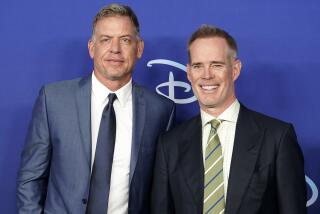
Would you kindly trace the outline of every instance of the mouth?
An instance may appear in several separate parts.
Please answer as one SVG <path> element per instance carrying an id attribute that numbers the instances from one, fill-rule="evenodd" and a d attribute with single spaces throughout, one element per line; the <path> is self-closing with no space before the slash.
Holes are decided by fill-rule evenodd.
<path id="1" fill-rule="evenodd" d="M 205 92 L 209 92 L 207 93 L 213 92 L 217 90 L 219 86 L 219 84 L 210 84 L 212 85 L 206 84 L 207 85 L 203 84 L 204 85 L 200 84 L 200 88 Z"/>
<path id="2" fill-rule="evenodd" d="M 119 65 L 123 63 L 125 61 L 123 59 L 109 58 L 111 59 L 106 59 L 105 61 L 111 64 L 115 65 Z"/>

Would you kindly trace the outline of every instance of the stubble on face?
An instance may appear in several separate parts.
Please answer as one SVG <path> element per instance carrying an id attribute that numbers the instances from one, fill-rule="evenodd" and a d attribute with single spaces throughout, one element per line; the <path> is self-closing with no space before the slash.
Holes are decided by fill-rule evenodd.
<path id="1" fill-rule="evenodd" d="M 89 41 L 88 46 L 90 55 L 94 62 L 94 73 L 98 80 L 111 90 L 116 90 L 120 88 L 130 81 L 133 68 L 137 59 L 141 57 L 143 50 L 143 41 L 138 38 L 134 26 L 129 17 L 123 16 L 116 16 L 114 17 L 106 17 L 98 21 L 95 28 L 95 32 L 91 40 Z"/>

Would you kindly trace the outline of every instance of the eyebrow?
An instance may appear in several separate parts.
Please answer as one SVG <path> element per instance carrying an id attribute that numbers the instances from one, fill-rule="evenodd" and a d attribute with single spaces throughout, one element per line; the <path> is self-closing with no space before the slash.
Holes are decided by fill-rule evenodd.
<path id="1" fill-rule="evenodd" d="M 223 61 L 210 61 L 210 64 L 221 64 L 225 65 L 226 63 Z"/>
<path id="2" fill-rule="evenodd" d="M 106 38 L 104 37 L 110 38 L 119 37 L 117 36 L 112 36 L 104 34 L 105 35 L 100 35 L 99 39 L 100 38 Z M 134 38 L 134 36 L 129 34 L 124 34 L 126 35 L 120 35 L 119 38 L 127 37 Z"/>
<path id="3" fill-rule="evenodd" d="M 217 61 L 213 60 L 215 61 L 209 61 L 209 64 L 221 64 L 225 65 L 226 63 L 222 61 Z M 205 64 L 202 62 L 193 62 L 195 63 L 191 63 L 191 66 Z"/>
<path id="4" fill-rule="evenodd" d="M 204 63 L 199 62 L 194 62 L 196 63 L 191 63 L 191 66 L 200 65 Z"/>

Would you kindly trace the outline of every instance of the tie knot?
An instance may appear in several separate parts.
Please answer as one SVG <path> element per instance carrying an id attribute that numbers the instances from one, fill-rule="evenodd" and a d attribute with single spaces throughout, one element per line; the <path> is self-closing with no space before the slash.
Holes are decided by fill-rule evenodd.
<path id="1" fill-rule="evenodd" d="M 211 127 L 212 128 L 213 128 L 216 132 L 218 128 L 222 122 L 222 121 L 218 119 L 214 119 L 210 121 Z"/>
<path id="2" fill-rule="evenodd" d="M 112 105 L 115 100 L 117 97 L 115 93 L 110 93 L 108 96 L 109 102 L 108 100 L 108 105 Z"/>

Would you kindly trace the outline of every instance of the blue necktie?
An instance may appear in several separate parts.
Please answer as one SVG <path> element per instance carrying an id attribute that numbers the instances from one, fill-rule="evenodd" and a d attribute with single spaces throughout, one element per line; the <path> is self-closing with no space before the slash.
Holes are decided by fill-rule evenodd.
<path id="1" fill-rule="evenodd" d="M 111 175 L 112 166 L 114 150 L 116 130 L 116 119 L 114 110 L 113 105 L 114 100 L 116 99 L 116 95 L 113 93 L 108 94 L 109 101 L 103 111 L 101 119 L 97 142 L 94 162 L 93 166 L 92 171 L 89 196 L 87 210 L 87 214 L 107 214 Z"/>

